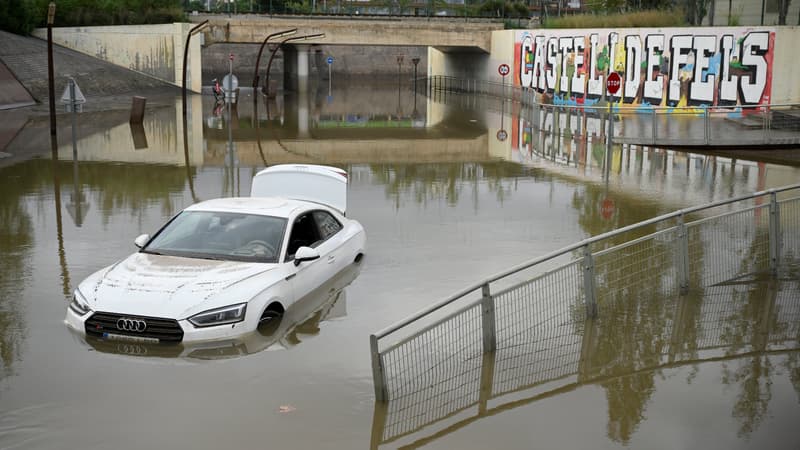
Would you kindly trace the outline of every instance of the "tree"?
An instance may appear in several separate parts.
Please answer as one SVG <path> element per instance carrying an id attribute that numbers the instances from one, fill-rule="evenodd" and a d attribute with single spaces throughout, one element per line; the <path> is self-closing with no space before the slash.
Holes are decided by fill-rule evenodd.
<path id="1" fill-rule="evenodd" d="M 690 25 L 701 25 L 703 20 L 707 14 L 709 5 L 712 0 L 686 0 L 686 18 Z"/>
<path id="2" fill-rule="evenodd" d="M 778 25 L 786 25 L 789 6 L 791 0 L 781 0 L 779 4 L 779 12 Z"/>

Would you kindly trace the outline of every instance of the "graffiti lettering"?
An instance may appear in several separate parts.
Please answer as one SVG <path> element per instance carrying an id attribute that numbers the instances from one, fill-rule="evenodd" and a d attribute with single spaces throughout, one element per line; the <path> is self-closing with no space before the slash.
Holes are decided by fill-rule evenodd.
<path id="1" fill-rule="evenodd" d="M 528 31 L 517 32 L 515 59 L 515 84 L 534 89 L 539 93 L 552 98 L 553 103 L 593 104 L 603 99 L 613 102 L 646 106 L 709 106 L 724 107 L 768 103 L 771 93 L 771 72 L 775 31 L 731 28 L 721 28 L 719 34 L 713 29 L 704 29 L 704 34 L 694 34 L 694 29 L 679 29 L 677 33 L 658 31 L 650 34 L 646 30 L 621 36 L 613 31 L 602 37 L 598 32 L 576 37 L 573 31 L 538 35 Z M 606 78 L 610 72 L 618 72 L 622 78 L 622 88 L 613 96 L 606 88 Z"/>

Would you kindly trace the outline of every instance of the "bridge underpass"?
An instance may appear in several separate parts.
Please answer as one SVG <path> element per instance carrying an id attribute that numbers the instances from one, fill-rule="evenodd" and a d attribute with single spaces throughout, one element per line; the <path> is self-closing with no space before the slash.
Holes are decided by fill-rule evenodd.
<path id="1" fill-rule="evenodd" d="M 298 30 L 295 36 L 310 35 L 324 33 L 324 37 L 306 41 L 287 42 L 282 48 L 283 57 L 284 85 L 296 91 L 308 91 L 307 79 L 311 76 L 312 56 L 320 52 L 320 47 L 325 49 L 351 47 L 432 48 L 439 54 L 460 54 L 486 57 L 491 51 L 491 36 L 493 31 L 503 30 L 503 23 L 494 21 L 454 19 L 354 17 L 320 19 L 304 17 L 275 17 L 252 15 L 239 15 L 231 17 L 223 15 L 194 15 L 189 18 L 194 24 L 208 20 L 208 24 L 203 30 L 204 55 L 216 44 L 253 44 L 251 49 L 239 47 L 247 61 L 236 61 L 241 86 L 248 86 L 252 84 L 251 72 L 243 68 L 254 68 L 258 46 L 272 33 L 293 29 Z M 388 68 L 395 67 L 396 51 L 377 52 L 374 60 L 359 65 Z M 262 55 L 259 72 L 263 74 L 270 56 L 268 47 Z M 221 55 L 215 55 L 214 61 L 218 72 L 223 72 Z M 424 55 L 407 55 L 405 59 L 406 71 L 411 71 L 411 57 L 428 56 Z M 344 71 L 355 70 L 354 63 Z M 208 70 L 208 64 L 204 62 L 204 71 Z M 281 41 L 275 38 L 270 45 Z M 316 61 L 318 70 L 322 62 Z M 427 72 L 420 72 L 418 76 L 424 76 Z"/>

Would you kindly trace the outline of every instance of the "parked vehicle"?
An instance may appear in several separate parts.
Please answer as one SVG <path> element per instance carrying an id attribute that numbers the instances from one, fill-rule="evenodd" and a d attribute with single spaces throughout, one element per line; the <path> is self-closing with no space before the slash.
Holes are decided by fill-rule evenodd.
<path id="1" fill-rule="evenodd" d="M 331 167 L 307 165 L 281 165 L 264 169 L 253 178 L 251 197 L 214 199 L 194 204 L 177 214 L 152 236 L 144 234 L 135 239 L 138 252 L 91 275 L 79 285 L 67 310 L 66 323 L 72 328 L 88 336 L 143 342 L 188 342 L 231 338 L 254 332 L 259 324 L 279 316 L 294 303 L 362 257 L 365 250 L 365 232 L 360 223 L 346 217 L 347 176 L 345 171 Z"/>

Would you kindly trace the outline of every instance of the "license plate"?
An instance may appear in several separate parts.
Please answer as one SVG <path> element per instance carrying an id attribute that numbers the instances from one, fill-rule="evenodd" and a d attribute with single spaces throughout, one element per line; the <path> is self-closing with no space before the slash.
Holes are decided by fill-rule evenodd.
<path id="1" fill-rule="evenodd" d="M 104 332 L 103 334 L 103 338 L 113 340 L 117 340 L 130 342 L 145 343 L 160 343 L 158 338 L 145 337 L 124 335 L 112 333 Z"/>

